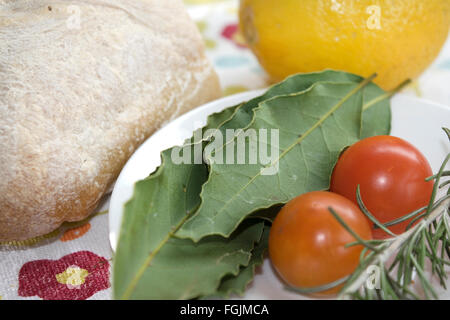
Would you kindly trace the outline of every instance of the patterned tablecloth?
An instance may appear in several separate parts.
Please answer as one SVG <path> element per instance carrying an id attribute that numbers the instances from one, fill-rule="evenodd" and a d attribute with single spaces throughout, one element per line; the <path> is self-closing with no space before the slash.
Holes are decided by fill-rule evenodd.
<path id="1" fill-rule="evenodd" d="M 111 299 L 110 279 L 112 254 L 108 239 L 108 197 L 103 204 L 98 208 L 98 212 L 87 219 L 78 223 L 67 223 L 51 234 L 27 242 L 4 244 L 0 244 L 0 299 Z M 197 24 L 204 38 L 208 54 L 220 77 L 224 95 L 267 86 L 267 76 L 253 55 L 245 46 L 242 38 L 237 31 L 237 0 L 185 0 L 189 12 Z M 450 38 L 439 57 L 414 85 L 404 90 L 406 93 L 423 97 L 450 106 Z"/>

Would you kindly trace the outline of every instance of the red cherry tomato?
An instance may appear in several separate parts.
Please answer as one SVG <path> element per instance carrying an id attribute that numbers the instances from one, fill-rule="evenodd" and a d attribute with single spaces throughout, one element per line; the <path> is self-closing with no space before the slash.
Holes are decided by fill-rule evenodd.
<path id="1" fill-rule="evenodd" d="M 355 241 L 354 237 L 342 226 L 330 212 L 328 208 L 332 207 L 347 224 L 363 239 L 371 239 L 371 233 L 370 226 L 365 216 L 353 202 L 339 195 L 329 192 L 317 191 L 301 195 L 293 199 L 284 206 L 276 217 L 272 225 L 269 237 L 269 254 L 274 267 L 284 281 L 292 287 L 308 288 L 326 285 L 342 278 L 353 272 L 359 263 L 359 256 L 363 246 L 354 246 L 345 248 L 346 244 Z M 340 287 L 335 287 L 320 294 L 329 294 L 337 292 Z"/>
<path id="2" fill-rule="evenodd" d="M 430 199 L 433 187 L 433 182 L 426 182 L 425 178 L 432 175 L 432 171 L 427 160 L 414 146 L 400 138 L 389 136 L 376 136 L 361 140 L 344 151 L 337 163 L 332 174 L 330 191 L 340 194 L 356 203 L 356 190 L 359 183 L 361 197 L 368 210 L 382 223 L 390 221 L 405 215 L 426 205 Z M 390 227 L 389 228 L 393 233 L 403 233 L 410 220 Z M 377 239 L 389 237 L 387 233 L 379 229 L 373 229 L 373 237 Z"/>

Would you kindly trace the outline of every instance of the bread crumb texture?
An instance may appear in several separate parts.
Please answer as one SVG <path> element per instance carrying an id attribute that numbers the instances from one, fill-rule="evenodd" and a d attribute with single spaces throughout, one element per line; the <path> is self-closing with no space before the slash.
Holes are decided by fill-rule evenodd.
<path id="1" fill-rule="evenodd" d="M 51 232 L 63 222 L 83 219 L 95 209 L 100 199 L 108 189 L 133 151 L 162 124 L 198 105 L 218 97 L 220 92 L 217 76 L 205 56 L 202 40 L 195 25 L 189 18 L 180 0 L 114 0 L 54 1 L 32 0 L 0 0 L 0 236 L 0 240 L 21 240 Z"/>

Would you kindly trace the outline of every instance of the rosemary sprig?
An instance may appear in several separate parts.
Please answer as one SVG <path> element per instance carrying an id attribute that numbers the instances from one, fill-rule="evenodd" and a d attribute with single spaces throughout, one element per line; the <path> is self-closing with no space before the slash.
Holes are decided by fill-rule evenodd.
<path id="1" fill-rule="evenodd" d="M 449 176 L 449 171 L 444 170 L 450 159 L 450 152 L 442 164 L 438 173 L 426 180 L 435 180 L 432 196 L 427 206 L 388 223 L 382 224 L 369 212 L 362 201 L 359 188 L 357 190 L 357 199 L 363 213 L 378 227 L 394 236 L 386 240 L 368 241 L 361 241 L 358 237 L 354 237 L 357 241 L 347 245 L 362 245 L 366 248 L 362 252 L 359 266 L 350 276 L 341 290 L 338 297 L 342 299 L 421 299 L 417 292 L 421 291 L 426 299 L 438 298 L 436 291 L 430 280 L 431 276 L 437 276 L 442 287 L 446 288 L 445 282 L 447 278 L 445 267 L 450 265 L 450 183 L 447 181 L 440 183 L 442 177 Z M 405 232 L 396 236 L 385 227 L 387 227 L 406 220 L 412 218 Z M 368 269 L 374 266 L 378 268 L 379 288 L 367 288 L 366 283 L 373 275 Z M 335 211 L 329 210 L 352 235 L 354 233 Z M 445 196 L 440 199 L 436 200 L 438 190 L 449 186 Z M 412 280 L 416 276 L 421 290 L 415 290 L 411 288 Z M 426 273 L 426 267 L 429 263 L 431 267 L 431 275 Z M 450 130 L 445 128 L 444 129 L 450 140 Z"/>

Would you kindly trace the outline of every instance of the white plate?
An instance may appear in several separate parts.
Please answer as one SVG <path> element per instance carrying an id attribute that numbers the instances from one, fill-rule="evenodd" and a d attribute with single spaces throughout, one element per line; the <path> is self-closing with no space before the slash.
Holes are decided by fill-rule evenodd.
<path id="1" fill-rule="evenodd" d="M 117 244 L 124 204 L 131 198 L 135 182 L 146 177 L 157 168 L 160 163 L 160 152 L 175 145 L 181 145 L 185 139 L 189 138 L 194 130 L 205 125 L 208 115 L 262 94 L 265 90 L 256 90 L 235 95 L 214 101 L 197 108 L 181 116 L 158 131 L 142 144 L 130 158 L 121 172 L 117 180 L 111 196 L 109 214 L 109 235 L 111 245 L 114 251 Z M 450 107 L 439 105 L 425 100 L 399 94 L 391 100 L 392 110 L 392 128 L 391 135 L 401 137 L 416 146 L 428 159 L 435 173 L 446 155 L 450 151 L 449 143 L 441 128 L 445 126 L 450 128 Z M 257 274 L 253 282 L 246 292 L 245 299 L 295 299 L 302 298 L 302 296 L 286 291 L 275 275 L 267 259 Z M 450 298 L 450 291 L 444 292 L 442 298 Z"/>

